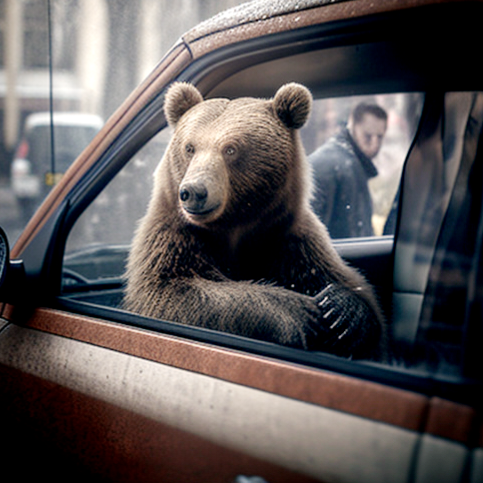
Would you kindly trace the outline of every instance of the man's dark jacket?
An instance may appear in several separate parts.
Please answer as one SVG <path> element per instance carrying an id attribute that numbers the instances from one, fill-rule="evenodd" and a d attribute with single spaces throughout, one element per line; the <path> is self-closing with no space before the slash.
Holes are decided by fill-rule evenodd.
<path id="1" fill-rule="evenodd" d="M 372 224 L 372 202 L 368 187 L 368 180 L 377 175 L 377 170 L 371 160 L 360 150 L 347 129 L 343 129 L 339 134 L 331 138 L 308 157 L 313 169 L 315 191 L 312 205 L 315 212 L 327 227 L 332 238 L 338 238 L 372 236 L 374 234 Z"/>

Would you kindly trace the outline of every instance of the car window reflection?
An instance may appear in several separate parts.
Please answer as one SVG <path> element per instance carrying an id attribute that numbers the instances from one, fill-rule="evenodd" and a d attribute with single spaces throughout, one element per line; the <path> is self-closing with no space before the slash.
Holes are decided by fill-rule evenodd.
<path id="1" fill-rule="evenodd" d="M 463 352 L 463 341 L 474 328 L 481 325 L 481 318 L 472 319 L 469 310 L 475 276 L 478 270 L 479 254 L 476 244 L 477 232 L 480 221 L 481 191 L 481 169 L 476 161 L 478 141 L 483 123 L 483 98 L 481 93 L 465 92 L 427 95 L 419 133 L 408 159 L 402 190 L 401 217 L 395 251 L 394 284 L 392 324 L 394 338 L 402 358 L 409 365 L 425 365 L 433 372 L 449 373 L 462 370 L 466 356 Z"/>

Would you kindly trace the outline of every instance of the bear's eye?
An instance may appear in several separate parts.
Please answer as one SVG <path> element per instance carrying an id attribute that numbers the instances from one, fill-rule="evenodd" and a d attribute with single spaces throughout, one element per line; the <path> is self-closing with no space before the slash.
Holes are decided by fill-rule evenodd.
<path id="1" fill-rule="evenodd" d="M 231 157 L 235 155 L 237 151 L 235 147 L 233 145 L 229 145 L 225 147 L 224 151 L 226 155 Z"/>
<path id="2" fill-rule="evenodd" d="M 190 143 L 188 143 L 185 147 L 185 152 L 189 155 L 193 155 L 195 151 L 195 150 L 194 146 Z"/>

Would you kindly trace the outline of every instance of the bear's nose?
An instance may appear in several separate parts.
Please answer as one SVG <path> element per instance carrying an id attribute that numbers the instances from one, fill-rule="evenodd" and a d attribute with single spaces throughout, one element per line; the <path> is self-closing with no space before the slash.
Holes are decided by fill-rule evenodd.
<path id="1" fill-rule="evenodd" d="M 185 183 L 180 187 L 179 196 L 183 204 L 184 208 L 191 212 L 200 212 L 204 210 L 205 205 L 208 195 L 208 191 L 206 187 L 203 183 L 197 182 L 192 182 L 190 183 Z"/>

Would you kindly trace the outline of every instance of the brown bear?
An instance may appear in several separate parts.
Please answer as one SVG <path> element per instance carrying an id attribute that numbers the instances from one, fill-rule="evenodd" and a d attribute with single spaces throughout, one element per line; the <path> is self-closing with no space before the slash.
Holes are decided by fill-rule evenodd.
<path id="1" fill-rule="evenodd" d="M 334 249 L 326 229 L 310 209 L 311 175 L 298 132 L 309 117 L 313 97 L 304 86 L 293 83 L 282 86 L 271 100 L 250 98 L 205 100 L 195 86 L 185 83 L 175 83 L 167 91 L 164 107 L 165 116 L 174 133 L 165 154 L 156 171 L 152 198 L 135 236 L 128 261 L 125 308 L 143 315 L 232 333 L 294 347 L 325 351 L 341 356 L 359 358 L 375 358 L 380 357 L 384 331 L 383 320 L 372 290 L 361 275 L 345 264 Z"/>

